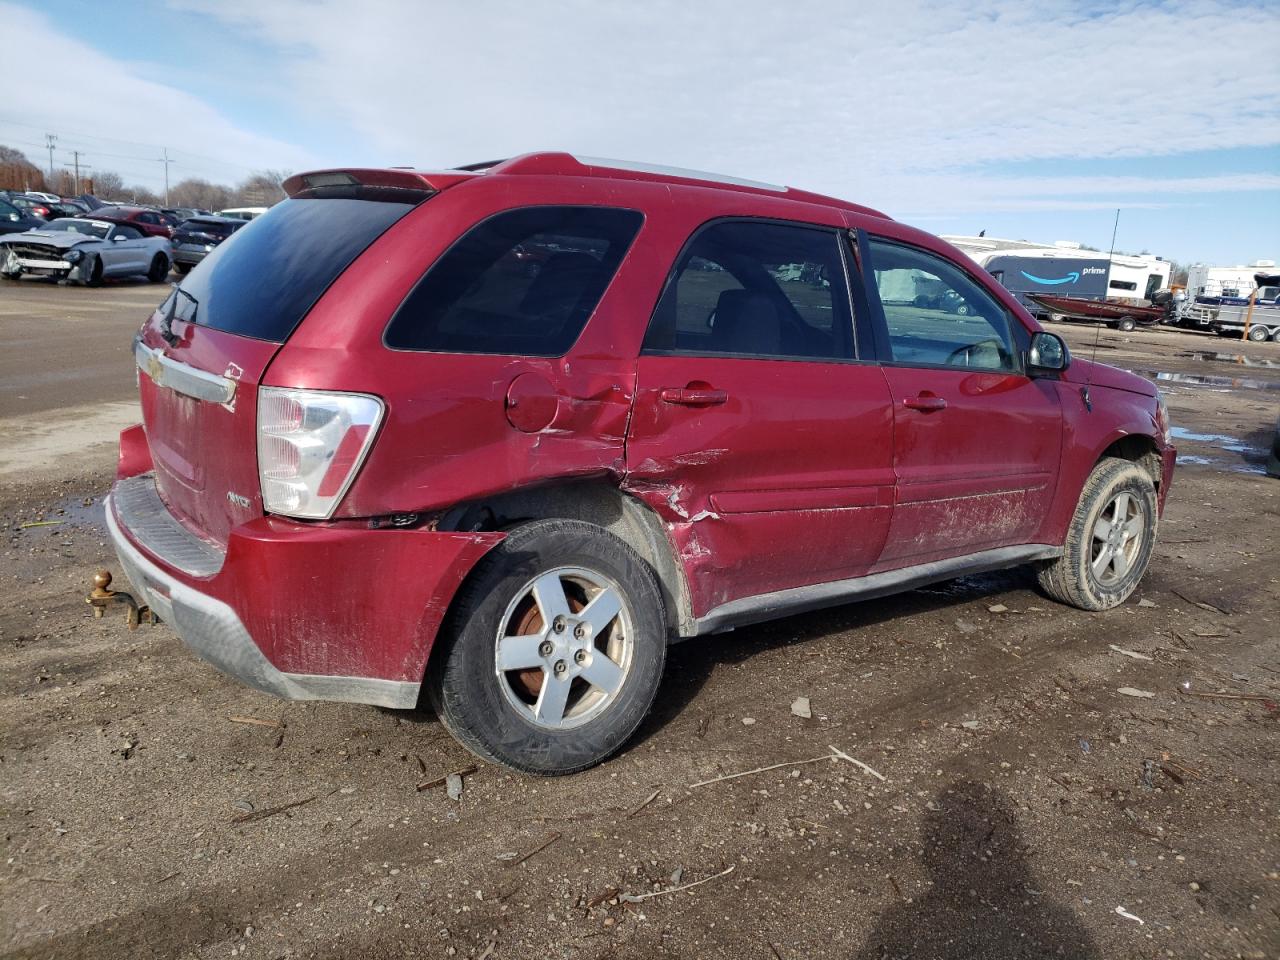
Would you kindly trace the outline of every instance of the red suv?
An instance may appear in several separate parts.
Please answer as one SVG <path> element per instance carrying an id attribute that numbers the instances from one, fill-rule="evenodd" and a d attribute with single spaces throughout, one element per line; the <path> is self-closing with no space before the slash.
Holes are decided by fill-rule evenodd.
<path id="1" fill-rule="evenodd" d="M 148 236 L 171 238 L 173 234 L 171 223 L 167 217 L 158 211 L 146 208 L 126 206 L 107 206 L 79 215 L 86 218 L 130 225 Z"/>
<path id="2" fill-rule="evenodd" d="M 668 642 L 989 569 L 1032 563 L 1051 597 L 1093 611 L 1128 598 L 1148 564 L 1175 460 L 1166 410 L 1151 382 L 1107 366 L 1075 359 L 990 277 L 946 243 L 861 206 L 791 189 L 694 173 L 545 153 L 440 174 L 373 170 L 322 171 L 289 178 L 287 199 L 216 247 L 145 324 L 135 345 L 145 423 L 124 432 L 107 522 L 122 565 L 144 601 L 205 659 L 256 688 L 287 698 L 341 700 L 413 709 L 424 691 L 456 738 L 482 757 L 528 773 L 561 774 L 593 765 L 623 746 L 655 700 Z"/>

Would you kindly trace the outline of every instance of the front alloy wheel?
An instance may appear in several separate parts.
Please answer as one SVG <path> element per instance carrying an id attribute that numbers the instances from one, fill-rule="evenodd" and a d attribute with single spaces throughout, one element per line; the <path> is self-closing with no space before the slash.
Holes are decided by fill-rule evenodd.
<path id="1" fill-rule="evenodd" d="M 1114 586 L 1122 581 L 1137 561 L 1146 527 L 1146 519 L 1143 507 L 1138 498 L 1126 491 L 1121 491 L 1114 496 L 1104 509 L 1093 529 L 1090 557 L 1090 568 L 1098 583 L 1105 586 Z"/>
<path id="2" fill-rule="evenodd" d="M 1039 585 L 1054 599 L 1089 611 L 1105 610 L 1120 604 L 1133 592 L 1146 570 L 1154 549 L 1157 525 L 1157 493 L 1153 479 L 1141 465 L 1127 460 L 1107 457 L 1096 466 L 1085 483 L 1067 533 L 1062 555 L 1041 565 L 1038 570 Z"/>

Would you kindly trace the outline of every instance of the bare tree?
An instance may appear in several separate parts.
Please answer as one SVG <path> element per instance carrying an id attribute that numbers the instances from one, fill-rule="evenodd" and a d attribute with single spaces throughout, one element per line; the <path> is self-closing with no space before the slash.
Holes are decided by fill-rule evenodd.
<path id="1" fill-rule="evenodd" d="M 22 190 L 45 190 L 45 178 L 39 168 L 28 160 L 22 152 L 16 149 L 0 145 L 0 189 Z"/>
<path id="2" fill-rule="evenodd" d="M 91 192 L 96 196 L 106 199 L 117 199 L 125 195 L 125 186 L 123 178 L 117 172 L 104 170 L 96 172 L 91 179 Z"/>
<path id="3" fill-rule="evenodd" d="M 189 207 L 214 211 L 231 205 L 231 194 L 227 187 L 197 178 L 189 178 L 180 182 L 170 190 L 170 199 L 173 206 Z"/>
<path id="4" fill-rule="evenodd" d="M 290 171 L 278 170 L 265 170 L 253 174 L 238 185 L 233 193 L 233 199 L 237 204 L 247 206 L 270 206 L 286 198 L 281 183 L 290 175 Z"/>

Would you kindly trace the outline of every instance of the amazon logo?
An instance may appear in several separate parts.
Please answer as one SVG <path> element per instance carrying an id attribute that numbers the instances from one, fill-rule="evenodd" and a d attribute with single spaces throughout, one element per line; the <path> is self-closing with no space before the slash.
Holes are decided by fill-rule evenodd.
<path id="1" fill-rule="evenodd" d="M 1079 281 L 1081 274 L 1075 271 L 1068 272 L 1066 276 L 1059 278 L 1043 278 L 1030 274 L 1025 271 L 1020 271 L 1024 277 L 1036 283 L 1044 285 L 1059 285 L 1069 283 L 1075 283 Z"/>

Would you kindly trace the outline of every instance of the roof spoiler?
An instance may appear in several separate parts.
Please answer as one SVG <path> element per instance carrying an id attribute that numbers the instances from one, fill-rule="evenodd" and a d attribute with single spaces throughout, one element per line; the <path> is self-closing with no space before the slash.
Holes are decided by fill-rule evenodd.
<path id="1" fill-rule="evenodd" d="M 324 170 L 295 174 L 283 181 L 282 187 L 290 198 L 314 199 L 319 198 L 344 198 L 378 200 L 418 203 L 452 184 L 470 178 L 470 174 L 456 172 L 426 173 L 395 169 L 348 169 Z"/>

